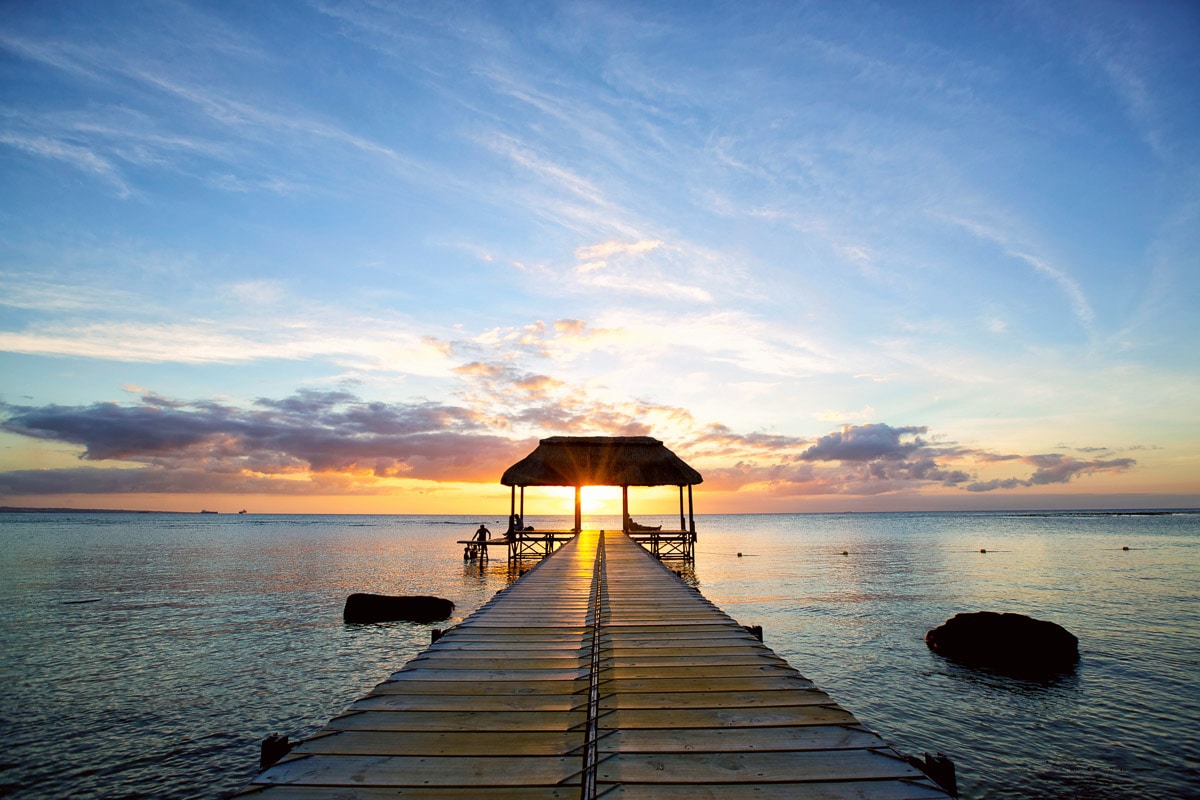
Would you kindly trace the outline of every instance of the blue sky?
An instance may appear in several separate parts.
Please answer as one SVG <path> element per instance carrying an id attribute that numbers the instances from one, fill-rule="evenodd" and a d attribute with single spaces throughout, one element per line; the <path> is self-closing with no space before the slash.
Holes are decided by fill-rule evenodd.
<path id="1" fill-rule="evenodd" d="M 1200 10 L 1190 3 L 254 3 L 10 3 L 0 10 L 0 402 L 0 502 L 19 505 L 375 511 L 482 511 L 504 496 L 498 474 L 548 434 L 650 434 L 705 473 L 702 511 L 1200 505 L 1200 450 L 1197 292 L 1200 210 Z"/>

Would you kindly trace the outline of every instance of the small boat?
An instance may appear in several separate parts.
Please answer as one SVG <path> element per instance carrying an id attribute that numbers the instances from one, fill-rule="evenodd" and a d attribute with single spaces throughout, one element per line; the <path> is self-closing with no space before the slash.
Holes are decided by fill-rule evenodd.
<path id="1" fill-rule="evenodd" d="M 220 512 L 214 511 L 205 510 L 201 509 L 200 514 L 217 514 Z"/>
<path id="2" fill-rule="evenodd" d="M 238 513 L 238 515 L 245 515 L 247 514 L 247 510 L 245 509 L 243 509 L 236 513 Z"/>

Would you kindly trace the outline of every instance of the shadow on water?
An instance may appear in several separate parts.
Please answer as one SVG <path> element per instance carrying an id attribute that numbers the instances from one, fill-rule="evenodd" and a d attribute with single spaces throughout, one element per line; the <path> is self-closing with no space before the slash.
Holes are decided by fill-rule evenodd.
<path id="1" fill-rule="evenodd" d="M 496 558 L 464 560 L 462 570 L 463 585 L 483 588 L 509 585 L 530 569 L 537 565 L 540 561 L 531 559 L 511 562 L 506 558 Z"/>
<path id="2" fill-rule="evenodd" d="M 1009 674 L 990 668 L 959 664 L 931 653 L 942 669 L 934 671 L 961 685 L 964 690 L 980 689 L 1007 692 L 1031 698 L 1043 695 L 1049 690 L 1067 693 L 1080 690 L 1080 681 L 1077 668 L 1065 671 L 1017 675 Z"/>
<path id="3" fill-rule="evenodd" d="M 684 562 L 674 562 L 666 564 L 667 568 L 673 572 L 684 583 L 693 588 L 699 588 L 699 580 L 695 571 L 694 562 L 682 561 Z"/>

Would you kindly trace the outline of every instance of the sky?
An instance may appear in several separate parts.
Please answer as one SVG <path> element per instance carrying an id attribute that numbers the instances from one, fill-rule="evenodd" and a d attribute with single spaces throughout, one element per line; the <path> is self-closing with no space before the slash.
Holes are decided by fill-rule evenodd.
<path id="1" fill-rule="evenodd" d="M 1200 507 L 1200 7 L 1188 2 L 357 2 L 167 2 L 7 3 L 0 7 L 0 505 L 309 513 L 508 513 L 501 473 L 550 435 L 650 435 L 701 471 L 697 513 Z M 674 490 L 633 490 L 634 510 L 670 513 L 678 501 Z M 529 514 L 567 512 L 571 493 L 530 489 Z M 585 512 L 614 511 L 613 493 L 585 489 Z"/>

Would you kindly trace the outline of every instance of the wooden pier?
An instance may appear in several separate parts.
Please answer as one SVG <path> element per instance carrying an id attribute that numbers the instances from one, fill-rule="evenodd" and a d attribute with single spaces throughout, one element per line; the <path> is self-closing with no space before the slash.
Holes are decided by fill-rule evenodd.
<path id="1" fill-rule="evenodd" d="M 622 532 L 583 531 L 443 636 L 376 689 L 264 772 L 239 796 L 264 795 L 271 799 L 380 798 L 539 800 L 546 798 L 829 798 L 916 800 L 948 795 L 769 649 Z"/>

